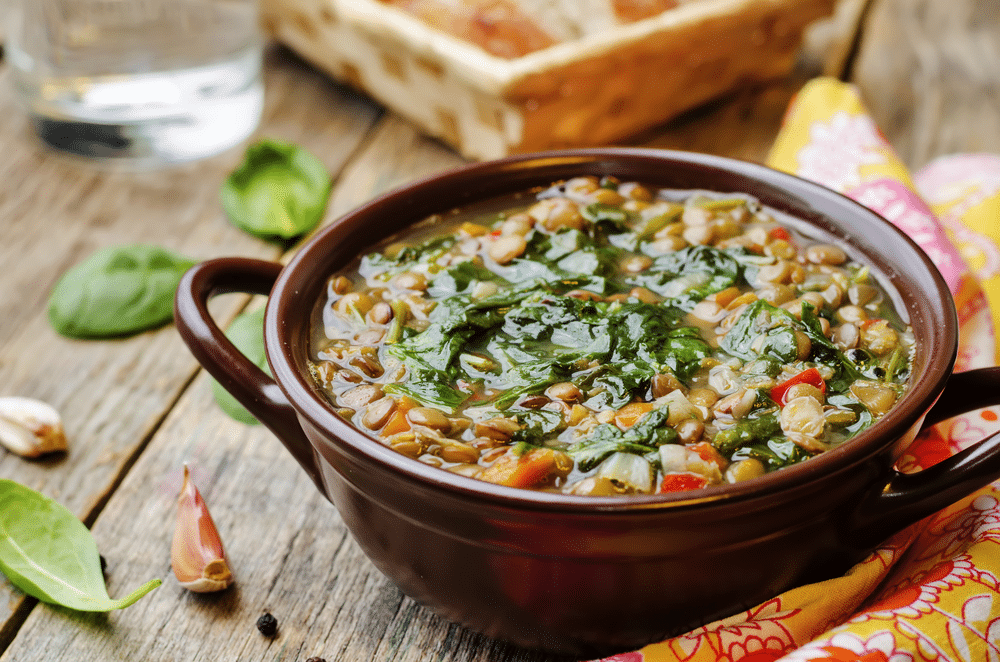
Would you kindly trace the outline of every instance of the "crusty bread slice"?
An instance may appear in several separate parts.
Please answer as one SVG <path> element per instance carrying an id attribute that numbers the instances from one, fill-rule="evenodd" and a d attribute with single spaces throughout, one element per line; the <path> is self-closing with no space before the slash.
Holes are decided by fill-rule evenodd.
<path id="1" fill-rule="evenodd" d="M 516 0 L 522 12 L 559 41 L 566 41 L 593 34 L 609 31 L 621 25 L 654 16 L 679 4 L 678 0 Z"/>
<path id="2" fill-rule="evenodd" d="M 585 36 L 609 31 L 621 25 L 654 16 L 679 5 L 679 0 L 380 0 L 417 17 L 428 25 L 479 46 L 491 54 L 509 59 L 517 58 L 560 42 L 570 41 Z"/>
<path id="3" fill-rule="evenodd" d="M 427 25 L 479 46 L 492 55 L 509 59 L 513 59 L 547 47 L 560 40 L 550 32 L 542 29 L 534 18 L 524 13 L 514 0 L 379 0 L 384 3 L 398 8 L 418 18 Z"/>

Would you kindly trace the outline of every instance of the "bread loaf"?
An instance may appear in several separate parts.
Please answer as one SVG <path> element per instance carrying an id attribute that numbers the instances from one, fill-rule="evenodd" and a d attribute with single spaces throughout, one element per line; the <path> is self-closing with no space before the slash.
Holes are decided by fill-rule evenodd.
<path id="1" fill-rule="evenodd" d="M 558 43 L 609 30 L 620 25 L 651 17 L 676 6 L 680 0 L 381 0 L 386 4 L 392 5 L 417 17 L 429 25 L 479 46 L 491 54 L 508 59 L 516 58 Z"/>
<path id="2" fill-rule="evenodd" d="M 787 74 L 796 62 L 803 30 L 811 21 L 832 12 L 836 0 L 603 0 L 598 12 L 598 0 L 261 0 L 262 20 L 275 37 L 341 81 L 364 91 L 424 131 L 453 146 L 469 159 L 493 159 L 513 153 L 616 143 L 733 89 Z M 612 30 L 594 27 L 612 21 L 619 22 Z M 544 14 L 561 8 L 558 22 Z"/>

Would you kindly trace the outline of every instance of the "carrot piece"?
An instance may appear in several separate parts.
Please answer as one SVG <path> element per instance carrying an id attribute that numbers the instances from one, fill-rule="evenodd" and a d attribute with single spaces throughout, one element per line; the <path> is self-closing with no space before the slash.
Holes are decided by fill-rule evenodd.
<path id="1" fill-rule="evenodd" d="M 638 422 L 643 416 L 652 411 L 654 407 L 653 403 L 647 402 L 634 402 L 624 406 L 615 413 L 615 422 L 618 427 L 623 430 L 630 428 Z"/>
<path id="2" fill-rule="evenodd" d="M 698 454 L 704 461 L 716 464 L 721 470 L 725 468 L 728 463 L 715 447 L 710 442 L 700 442 L 687 447 L 692 451 Z"/>
<path id="3" fill-rule="evenodd" d="M 528 488 L 538 485 L 548 478 L 555 471 L 559 471 L 557 452 L 547 448 L 535 448 L 523 454 L 517 454 L 513 450 L 509 450 L 492 465 L 479 474 L 479 479 L 494 483 L 513 487 Z"/>
<path id="4" fill-rule="evenodd" d="M 660 486 L 660 492 L 665 493 L 694 490 L 703 488 L 707 483 L 707 479 L 699 474 L 689 473 L 666 474 Z"/>

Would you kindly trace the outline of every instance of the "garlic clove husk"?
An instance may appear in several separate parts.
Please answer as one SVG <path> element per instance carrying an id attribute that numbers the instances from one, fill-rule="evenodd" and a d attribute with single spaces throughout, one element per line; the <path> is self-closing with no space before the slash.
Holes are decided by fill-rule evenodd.
<path id="1" fill-rule="evenodd" d="M 39 400 L 24 397 L 10 396 L 0 398 L 0 442 L 11 451 L 22 456 L 32 458 L 48 453 L 67 450 L 67 442 L 60 415 L 52 406 Z"/>
<path id="2" fill-rule="evenodd" d="M 172 569 L 181 586 L 194 592 L 209 592 L 222 590 L 231 585 L 233 579 L 219 534 L 205 503 L 190 478 L 188 469 L 185 465 L 183 486 L 178 500 L 178 512 L 171 552 Z"/>

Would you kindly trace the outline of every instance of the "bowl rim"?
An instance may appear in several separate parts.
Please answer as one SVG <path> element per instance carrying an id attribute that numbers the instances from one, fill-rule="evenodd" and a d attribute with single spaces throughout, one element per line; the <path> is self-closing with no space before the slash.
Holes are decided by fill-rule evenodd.
<path id="1" fill-rule="evenodd" d="M 727 157 L 665 149 L 609 147 L 538 152 L 467 164 L 432 174 L 395 188 L 343 214 L 312 236 L 287 263 L 272 288 L 265 316 L 265 344 L 268 361 L 277 384 L 300 417 L 335 442 L 339 449 L 412 483 L 468 499 L 511 507 L 582 513 L 645 513 L 652 509 L 703 509 L 720 502 L 750 502 L 795 490 L 819 477 L 846 471 L 873 456 L 885 452 L 920 421 L 943 389 L 957 356 L 958 320 L 950 290 L 928 255 L 908 236 L 870 209 L 827 187 L 766 166 Z M 302 274 L 322 259 L 342 224 L 377 213 L 386 206 L 406 204 L 411 193 L 426 188 L 437 190 L 465 181 L 481 181 L 487 178 L 554 165 L 562 167 L 586 163 L 605 162 L 609 165 L 650 160 L 666 165 L 672 163 L 725 173 L 773 188 L 812 208 L 833 206 L 867 217 L 868 221 L 883 225 L 903 243 L 892 251 L 906 250 L 925 271 L 936 291 L 923 298 L 930 307 L 939 302 L 941 317 L 936 331 L 943 343 L 921 375 L 911 376 L 911 384 L 903 399 L 878 421 L 843 444 L 808 460 L 746 482 L 707 487 L 693 492 L 602 497 L 583 496 L 508 487 L 454 474 L 397 453 L 338 416 L 293 357 L 292 326 L 285 322 L 302 290 Z M 469 201 L 453 201 L 440 205 L 442 213 Z M 317 301 L 310 300 L 304 309 L 310 319 Z M 857 249 L 862 240 L 839 237 Z M 910 274 L 896 272 L 896 277 L 914 281 Z M 411 218 L 410 224 L 428 217 L 423 214 Z M 384 234 L 366 243 L 372 245 L 384 238 Z"/>

